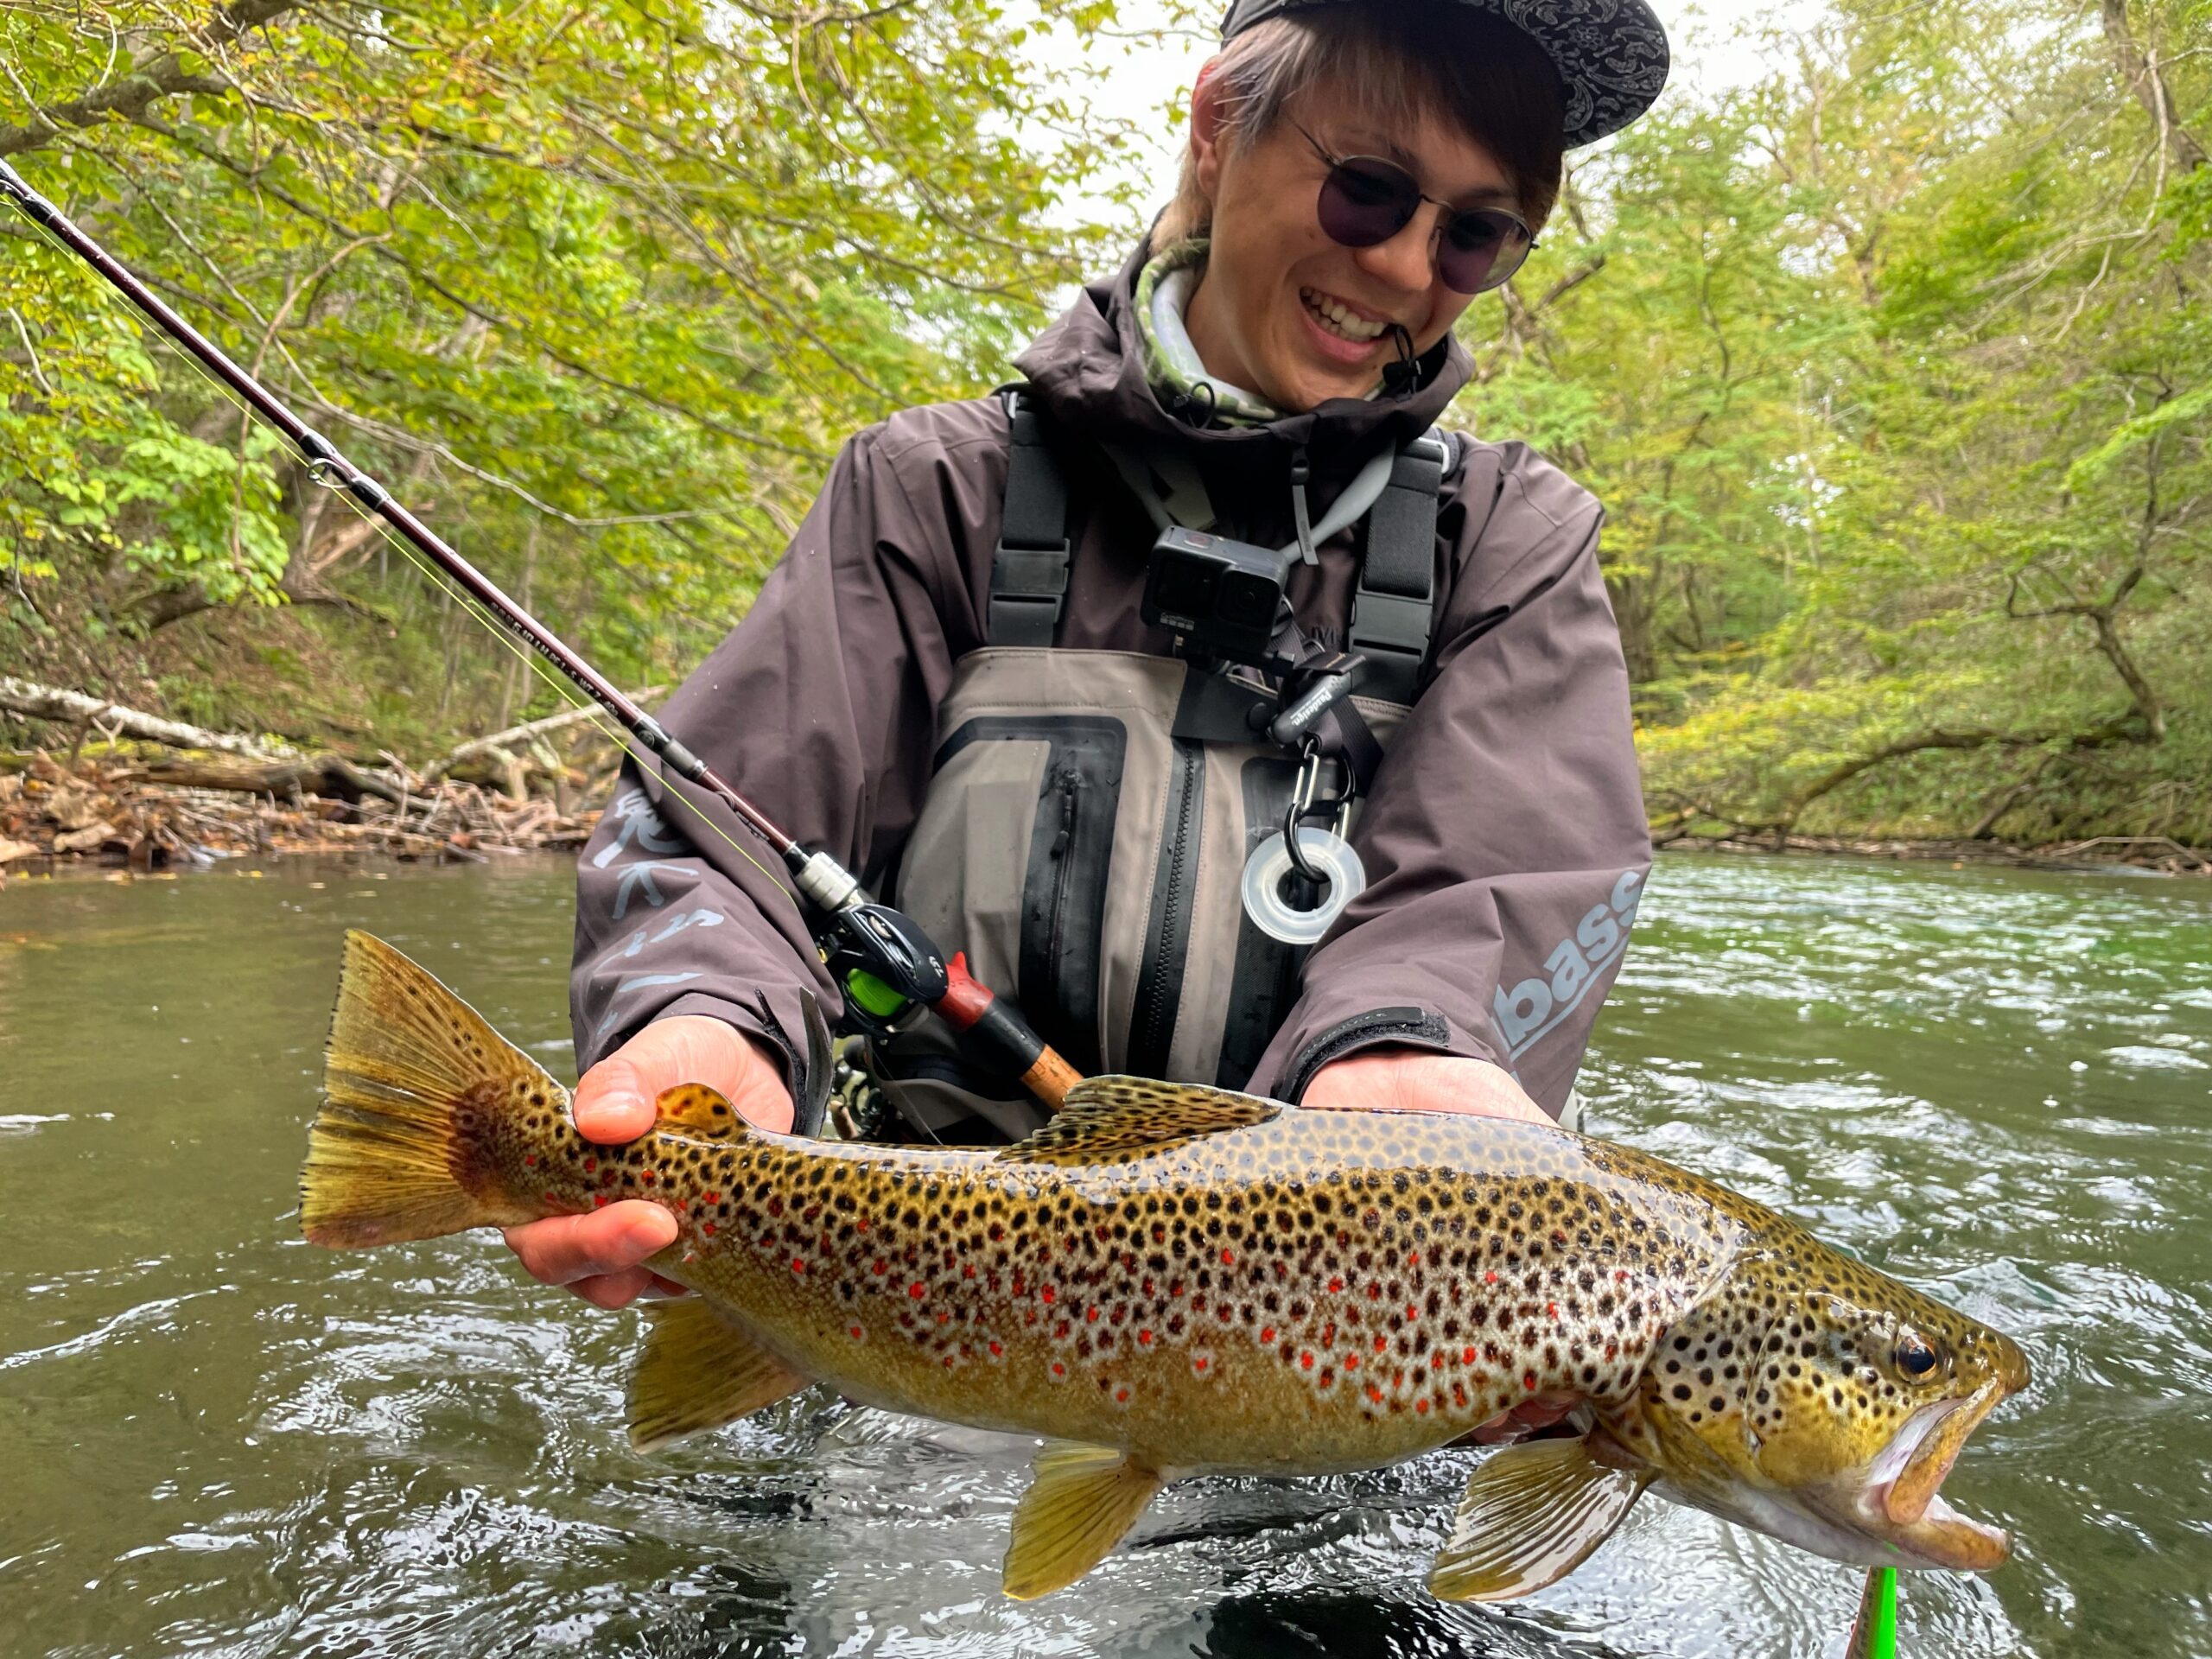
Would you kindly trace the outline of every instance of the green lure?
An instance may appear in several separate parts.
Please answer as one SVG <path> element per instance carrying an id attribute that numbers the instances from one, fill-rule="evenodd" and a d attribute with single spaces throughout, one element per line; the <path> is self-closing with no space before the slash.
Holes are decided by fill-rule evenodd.
<path id="1" fill-rule="evenodd" d="M 1847 1651 L 1847 1659 L 1897 1659 L 1897 1573 L 1894 1567 L 1878 1567 L 1869 1570 L 1859 1610 Z"/>

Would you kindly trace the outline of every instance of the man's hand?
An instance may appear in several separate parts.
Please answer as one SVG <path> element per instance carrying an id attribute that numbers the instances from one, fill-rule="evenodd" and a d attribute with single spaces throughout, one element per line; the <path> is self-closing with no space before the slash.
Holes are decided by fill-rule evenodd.
<path id="1" fill-rule="evenodd" d="M 1549 1126 L 1554 1122 L 1502 1067 L 1484 1060 L 1396 1049 L 1379 1049 L 1353 1055 L 1325 1065 L 1306 1085 L 1301 1103 L 1309 1108 L 1400 1111 L 1427 1111 L 1513 1118 Z"/>
<path id="2" fill-rule="evenodd" d="M 765 1047 L 719 1019 L 681 1015 L 652 1024 L 584 1075 L 574 1095 L 573 1114 L 577 1128 L 588 1140 L 601 1144 L 627 1143 L 653 1128 L 658 1096 L 681 1083 L 703 1084 L 721 1092 L 747 1121 L 765 1130 L 787 1132 L 795 1113 L 779 1064 Z M 505 1230 L 505 1239 L 528 1272 L 548 1285 L 564 1285 L 601 1308 L 620 1309 L 647 1293 L 679 1294 L 681 1289 L 640 1264 L 677 1239 L 676 1217 L 658 1204 L 630 1199 L 582 1216 L 553 1217 Z"/>

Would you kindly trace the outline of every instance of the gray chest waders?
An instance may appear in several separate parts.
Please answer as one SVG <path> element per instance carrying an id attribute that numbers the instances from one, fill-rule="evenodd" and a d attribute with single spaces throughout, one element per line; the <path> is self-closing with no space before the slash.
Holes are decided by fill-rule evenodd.
<path id="1" fill-rule="evenodd" d="M 1245 1084 L 1294 1000 L 1306 947 L 1269 937 L 1247 913 L 1242 890 L 1251 855 L 1281 833 L 1300 772 L 1300 756 L 1256 734 L 1248 712 L 1266 699 L 1184 660 L 1147 653 L 1063 649 L 1055 645 L 1069 583 L 1068 489 L 1036 413 L 1017 392 L 1007 398 L 1014 441 L 989 597 L 989 645 L 961 658 L 941 710 L 932 781 L 899 865 L 898 903 L 983 984 L 1014 995 L 1038 1031 L 1085 1075 L 1122 1071 L 1236 1088 Z M 1435 524 L 1449 442 L 1434 434 L 1405 447 L 1366 520 L 1366 548 L 1348 642 L 1370 662 L 1351 701 L 1379 750 L 1388 745 L 1416 696 L 1430 639 L 1436 576 Z M 887 1093 L 917 1127 L 953 1141 L 1020 1135 L 1043 1120 L 1032 1104 L 963 1066 L 948 1033 L 930 1018 L 881 1045 L 876 1059 Z"/>

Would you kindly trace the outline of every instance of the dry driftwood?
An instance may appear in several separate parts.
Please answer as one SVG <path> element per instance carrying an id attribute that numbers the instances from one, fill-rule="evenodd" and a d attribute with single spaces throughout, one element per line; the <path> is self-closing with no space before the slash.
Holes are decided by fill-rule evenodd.
<path id="1" fill-rule="evenodd" d="M 515 753 L 555 733 L 604 715 L 597 704 L 589 703 L 465 742 L 431 766 L 423 775 L 424 786 L 434 785 L 456 768 L 478 757 L 488 759 L 504 784 L 514 780 L 507 793 L 518 797 L 521 791 L 517 773 L 525 764 Z M 656 685 L 631 694 L 632 702 L 642 702 L 662 693 L 666 688 Z"/>
<path id="2" fill-rule="evenodd" d="M 274 750 L 253 739 L 213 732 L 66 690 L 0 675 L 0 710 L 84 728 L 97 728 L 105 733 L 124 734 L 173 747 L 212 751 L 267 760 L 278 758 Z"/>
<path id="3" fill-rule="evenodd" d="M 183 755 L 136 769 L 131 775 L 140 780 L 164 786 L 207 789 L 288 798 L 311 795 L 356 804 L 367 795 L 397 804 L 405 798 L 403 785 L 340 756 L 327 753 L 265 760 L 231 759 L 214 754 Z"/>

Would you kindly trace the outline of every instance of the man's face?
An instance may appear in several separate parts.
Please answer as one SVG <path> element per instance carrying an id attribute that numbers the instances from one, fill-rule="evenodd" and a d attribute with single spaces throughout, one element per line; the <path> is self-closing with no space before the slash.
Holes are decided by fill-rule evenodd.
<path id="1" fill-rule="evenodd" d="M 1454 127 L 1361 114 L 1323 86 L 1295 100 L 1273 130 L 1240 149 L 1223 146 L 1201 92 L 1192 122 L 1201 183 L 1214 202 L 1209 261 L 1187 320 L 1194 343 L 1211 370 L 1287 410 L 1304 411 L 1331 397 L 1364 397 L 1398 354 L 1389 325 L 1402 325 L 1421 353 L 1440 340 L 1471 299 L 1442 284 L 1432 253 L 1443 209 L 1425 200 L 1411 221 L 1388 241 L 1360 250 L 1338 245 L 1321 228 L 1315 205 L 1329 165 L 1299 126 L 1335 156 L 1374 156 L 1395 162 L 1414 177 L 1425 194 L 1463 207 L 1517 205 L 1507 175 L 1486 150 Z"/>

